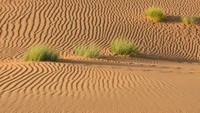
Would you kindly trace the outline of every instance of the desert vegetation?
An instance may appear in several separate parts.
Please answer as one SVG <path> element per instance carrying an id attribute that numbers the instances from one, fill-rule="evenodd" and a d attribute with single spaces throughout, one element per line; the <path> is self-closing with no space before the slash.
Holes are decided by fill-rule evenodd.
<path id="1" fill-rule="evenodd" d="M 181 18 L 181 21 L 186 24 L 196 24 L 197 22 L 197 17 L 187 17 L 185 16 Z"/>
<path id="2" fill-rule="evenodd" d="M 116 38 L 118 39 L 113 40 L 110 45 L 110 48 L 115 54 L 120 55 L 136 55 L 136 54 L 138 51 L 138 47 L 136 47 L 136 45 L 132 43 L 127 41 L 124 39 Z"/>
<path id="3" fill-rule="evenodd" d="M 94 58 L 98 57 L 100 52 L 99 48 L 94 45 L 95 44 L 91 44 L 88 46 L 84 45 L 80 45 L 80 46 L 74 48 L 75 53 L 77 56 L 81 56 L 87 58 Z"/>
<path id="4" fill-rule="evenodd" d="M 155 22 L 160 22 L 165 20 L 166 16 L 162 10 L 163 9 L 159 8 L 152 7 L 150 8 L 145 11 L 145 15 L 149 18 Z"/>
<path id="5" fill-rule="evenodd" d="M 48 48 L 44 46 L 42 46 L 36 45 L 38 46 L 31 47 L 28 51 L 24 56 L 24 60 L 27 61 L 57 61 L 59 56 L 58 53 L 53 50 Z"/>

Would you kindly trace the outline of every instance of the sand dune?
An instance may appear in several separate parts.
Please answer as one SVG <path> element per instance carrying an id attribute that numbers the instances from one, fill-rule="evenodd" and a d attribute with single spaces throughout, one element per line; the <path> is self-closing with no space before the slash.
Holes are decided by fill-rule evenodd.
<path id="1" fill-rule="evenodd" d="M 180 22 L 180 16 L 200 16 L 200 11 L 199 9 L 200 3 L 196 0 L 100 0 L 0 0 L 0 112 L 74 112 L 117 113 L 127 113 L 131 112 L 136 113 L 142 112 L 159 113 L 179 113 L 183 112 L 192 113 L 200 113 L 200 73 L 200 65 L 195 61 L 199 60 L 200 52 L 200 36 L 199 32 L 200 28 L 199 24 L 193 25 L 186 25 Z M 22 62 L 24 52 L 30 47 L 38 44 L 47 45 L 60 53 L 61 59 L 57 62 Z M 109 45 L 111 41 L 120 36 L 135 43 L 140 49 L 140 53 L 139 58 L 124 58 L 112 56 L 112 54 L 109 50 Z M 73 51 L 73 47 L 83 43 L 87 44 L 94 43 L 101 49 L 102 57 L 98 59 L 87 59 L 75 57 Z M 161 7 L 167 15 L 167 21 L 160 23 L 153 23 L 144 16 L 144 11 L 151 6 Z M 176 62 L 165 61 L 168 60 L 182 61 Z M 140 59 L 145 57 L 150 59 Z"/>
<path id="2" fill-rule="evenodd" d="M 178 65 L 174 66 L 174 63 L 154 64 L 149 64 L 139 62 L 136 64 L 128 66 L 114 66 L 93 64 L 83 63 L 78 63 L 74 64 L 68 63 L 40 63 L 29 62 L 25 63 L 7 63 L 0 65 L 0 80 L 1 102 L 0 104 L 2 113 L 5 109 L 6 112 L 21 112 L 19 111 L 36 112 L 40 111 L 51 112 L 55 111 L 58 112 L 64 111 L 75 112 L 199 112 L 200 108 L 199 97 L 200 92 L 198 90 L 200 86 L 199 77 L 198 73 L 200 73 L 198 64 L 193 64 L 181 63 Z M 139 67 L 137 64 L 144 64 Z M 13 106 L 11 110 L 9 106 Z"/>
<path id="3" fill-rule="evenodd" d="M 1 37 L 1 53 L 7 52 L 1 55 L 1 59 L 13 57 L 14 58 L 20 58 L 25 50 L 32 45 L 39 44 L 45 44 L 58 50 L 63 57 L 67 57 L 70 52 L 73 48 L 73 46 L 82 43 L 94 43 L 100 47 L 105 55 L 110 53 L 104 50 L 109 48 L 109 44 L 111 40 L 119 36 L 121 36 L 136 43 L 140 48 L 142 52 L 149 55 L 153 55 L 170 58 L 179 59 L 197 60 L 199 55 L 199 35 L 198 30 L 200 29 L 199 25 L 186 25 L 179 22 L 181 21 L 176 19 L 182 16 L 199 16 L 200 12 L 197 10 L 200 3 L 194 1 L 184 0 L 180 2 L 172 0 L 165 1 L 161 0 L 154 1 L 138 0 L 124 0 L 126 1 L 118 0 L 112 1 L 110 0 L 106 1 L 92 0 L 94 1 L 84 0 L 83 1 L 77 0 L 62 0 L 58 1 L 54 0 L 36 0 L 32 1 L 22 0 L 14 0 L 12 1 L 2 0 L 0 5 L 1 7 L 0 17 Z M 162 7 L 163 9 L 169 17 L 169 21 L 164 23 L 153 23 L 146 19 L 144 15 L 144 10 L 152 6 Z M 7 48 L 14 51 L 8 51 Z"/>

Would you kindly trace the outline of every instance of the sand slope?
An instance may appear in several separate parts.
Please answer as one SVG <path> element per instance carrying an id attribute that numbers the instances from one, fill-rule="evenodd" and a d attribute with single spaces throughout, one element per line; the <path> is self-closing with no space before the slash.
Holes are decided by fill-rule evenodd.
<path id="1" fill-rule="evenodd" d="M 171 113 L 200 113 L 200 67 L 198 63 L 187 61 L 198 61 L 200 54 L 200 33 L 199 35 L 200 25 L 187 25 L 180 23 L 180 16 L 200 16 L 200 11 L 199 9 L 200 3 L 196 0 L 100 0 L 0 0 L 0 112 L 4 113 L 25 112 L 73 112 L 78 113 L 82 112 L 91 113 Z M 150 57 L 156 59 L 180 60 L 188 62 L 172 62 L 161 60 L 144 59 L 138 58 L 131 59 L 108 56 L 113 54 L 108 50 L 110 42 L 119 36 L 123 37 L 139 46 L 141 54 L 139 57 Z M 57 62 L 22 62 L 23 53 L 30 47 L 37 44 L 44 44 L 56 50 L 60 53 L 61 59 Z M 93 43 L 101 48 L 101 52 L 104 56 L 99 59 L 90 60 L 74 57 L 73 51 L 73 47 L 81 43 L 89 44 Z M 148 20 L 144 15 L 144 10 L 151 6 L 162 7 L 168 16 L 168 21 L 163 23 L 154 23 Z"/>
<path id="2" fill-rule="evenodd" d="M 200 112 L 200 94 L 199 90 L 200 86 L 199 65 L 195 64 L 181 63 L 175 66 L 173 65 L 178 63 L 166 63 L 162 64 L 148 63 L 143 63 L 139 62 L 129 66 L 115 65 L 117 66 L 109 65 L 104 65 L 84 63 L 78 63 L 73 64 L 69 63 L 40 63 L 26 62 L 28 63 L 0 64 L 0 82 L 1 100 L 0 104 L 1 108 L 0 112 L 19 112 L 23 111 L 30 112 L 67 112 L 107 112 L 105 113 L 114 112 L 126 113 L 129 112 L 170 112 L 174 113 L 185 112 L 196 113 Z"/>
<path id="3" fill-rule="evenodd" d="M 73 46 L 82 43 L 94 43 L 100 47 L 105 55 L 110 54 L 106 51 L 109 47 L 111 40 L 119 36 L 121 36 L 136 43 L 140 48 L 142 53 L 164 57 L 178 59 L 197 60 L 199 56 L 200 42 L 199 33 L 200 25 L 187 25 L 180 23 L 179 16 L 200 16 L 200 11 L 198 9 L 200 3 L 195 0 L 182 0 L 181 3 L 177 0 L 167 0 L 169 1 L 161 0 L 152 0 L 148 1 L 144 0 L 109 0 L 105 1 L 95 0 L 53 0 L 13 0 L 9 1 L 5 0 L 1 0 L 0 5 L 1 9 L 0 16 L 0 22 L 1 34 L 0 43 L 1 59 L 7 59 L 20 58 L 25 50 L 32 45 L 39 44 L 45 44 L 56 49 L 61 53 L 62 57 L 68 57 L 70 52 L 73 48 Z M 168 22 L 162 23 L 153 23 L 146 19 L 143 12 L 150 6 L 162 7 L 168 17 Z"/>

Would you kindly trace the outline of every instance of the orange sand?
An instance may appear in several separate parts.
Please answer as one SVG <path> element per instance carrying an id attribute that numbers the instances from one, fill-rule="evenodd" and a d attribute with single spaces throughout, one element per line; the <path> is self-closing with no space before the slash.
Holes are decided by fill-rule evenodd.
<path id="1" fill-rule="evenodd" d="M 91 113 L 160 113 L 200 113 L 200 67 L 197 61 L 200 57 L 200 36 L 199 32 L 200 28 L 199 24 L 195 25 L 187 25 L 180 22 L 180 16 L 200 16 L 200 3 L 196 0 L 99 0 L 0 0 L 0 100 L 0 112 L 4 113 L 29 112 L 73 112 L 78 113 L 82 112 Z M 26 62 L 22 61 L 23 53 L 30 47 L 37 44 L 44 44 L 56 50 L 60 53 L 61 59 L 57 62 Z M 136 58 L 129 58 L 113 57 L 109 49 L 109 45 L 112 40 L 119 36 L 123 37 L 130 41 L 134 42 L 140 49 L 140 55 Z M 73 46 L 82 43 L 88 44 L 94 43 L 101 48 L 101 52 L 103 56 L 97 59 L 87 59 L 76 57 L 73 52 Z M 151 6 L 160 7 L 164 10 L 168 17 L 168 21 L 160 23 L 153 23 L 144 16 L 144 11 Z"/>

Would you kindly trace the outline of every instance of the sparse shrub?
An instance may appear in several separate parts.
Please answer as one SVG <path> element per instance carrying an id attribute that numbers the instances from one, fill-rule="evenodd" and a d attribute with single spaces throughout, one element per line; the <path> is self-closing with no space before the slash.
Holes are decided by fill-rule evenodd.
<path id="1" fill-rule="evenodd" d="M 78 46 L 80 47 L 75 47 L 75 48 L 74 51 L 75 49 L 75 54 L 78 56 L 82 56 L 88 58 L 95 58 L 99 56 L 100 50 L 94 45 L 92 44 L 88 46 L 82 45 Z"/>
<path id="2" fill-rule="evenodd" d="M 85 53 L 87 49 L 86 46 L 80 45 L 82 46 L 77 47 L 76 46 L 74 50 L 76 55 L 79 56 L 84 56 Z"/>
<path id="3" fill-rule="evenodd" d="M 145 11 L 145 15 L 149 18 L 155 22 L 159 22 L 164 21 L 164 20 L 166 17 L 162 10 L 163 9 L 153 7 L 151 8 L 150 8 Z"/>
<path id="4" fill-rule="evenodd" d="M 138 51 L 138 47 L 136 47 L 136 45 L 125 40 L 117 38 L 118 39 L 113 40 L 110 45 L 110 48 L 115 54 L 120 55 L 136 55 L 136 54 Z"/>
<path id="5" fill-rule="evenodd" d="M 57 61 L 59 56 L 58 53 L 44 46 L 38 46 L 37 44 L 37 46 L 30 48 L 28 52 L 25 54 L 24 59 L 26 61 Z"/>
<path id="6" fill-rule="evenodd" d="M 195 17 L 182 17 L 182 19 L 181 19 L 183 23 L 188 24 L 196 24 L 197 22 L 197 18 Z"/>

